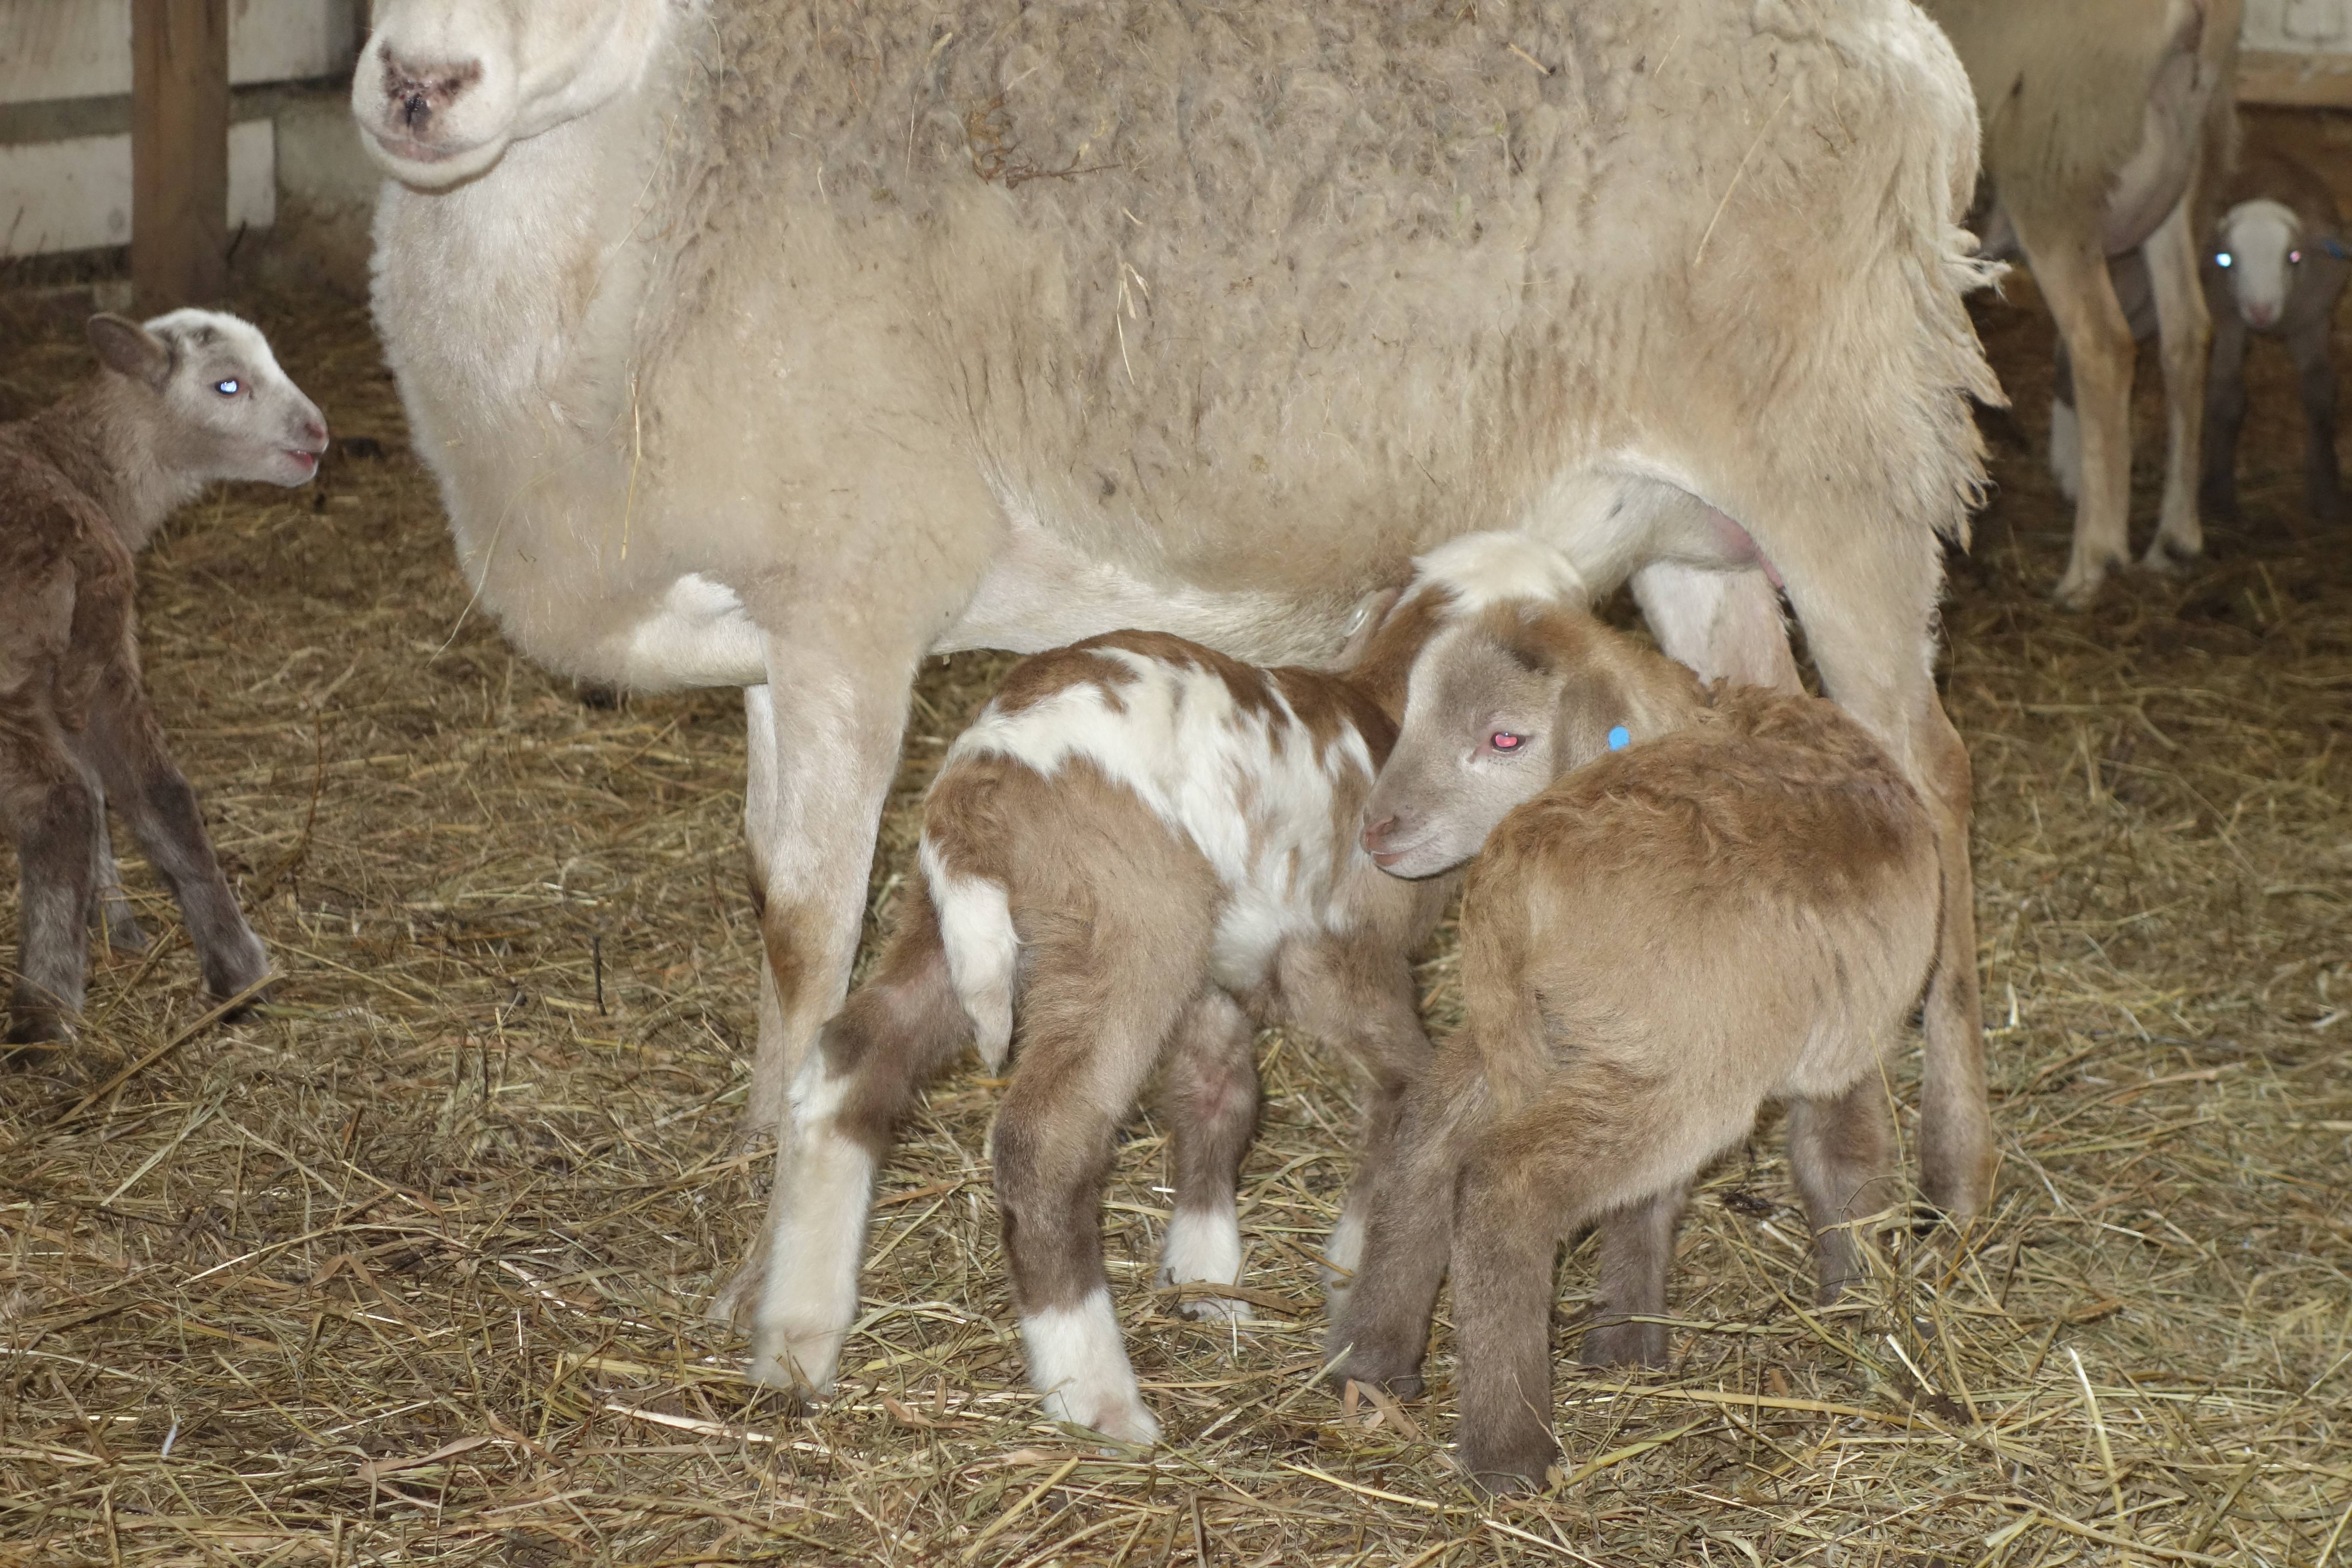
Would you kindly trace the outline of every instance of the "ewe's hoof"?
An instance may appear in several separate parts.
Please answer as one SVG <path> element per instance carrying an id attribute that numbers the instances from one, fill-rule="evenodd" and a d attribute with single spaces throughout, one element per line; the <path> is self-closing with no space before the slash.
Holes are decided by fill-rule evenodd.
<path id="1" fill-rule="evenodd" d="M 2107 558 L 2094 563 L 2071 567 L 2053 591 L 2053 601 L 2059 608 L 2077 612 L 2088 609 L 2097 597 L 2110 571 L 2125 563 L 2118 558 Z"/>
<path id="2" fill-rule="evenodd" d="M 2158 576 L 2174 577 L 2180 576 L 2200 560 L 2203 553 L 2201 544 L 2194 547 L 2186 546 L 2159 535 L 2142 558 L 2140 563 L 2143 569 Z"/>

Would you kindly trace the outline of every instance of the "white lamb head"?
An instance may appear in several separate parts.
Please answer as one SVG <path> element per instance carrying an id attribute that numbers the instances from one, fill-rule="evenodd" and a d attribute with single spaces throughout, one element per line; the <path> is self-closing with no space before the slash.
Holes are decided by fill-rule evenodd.
<path id="1" fill-rule="evenodd" d="M 2234 205 L 2222 218 L 2214 261 L 2227 271 L 2237 309 L 2248 326 L 2267 329 L 2279 320 L 2292 287 L 2294 270 L 2303 261 L 2301 225 L 2292 209 L 2272 199 L 2255 199 Z"/>
<path id="2" fill-rule="evenodd" d="M 87 330 L 103 364 L 153 399 L 154 458 L 161 466 L 194 479 L 245 479 L 296 486 L 312 479 L 328 441 L 321 412 L 281 371 L 263 333 L 237 316 L 186 308 L 140 323 L 110 313 L 92 316 Z"/>
<path id="3" fill-rule="evenodd" d="M 391 175 L 414 187 L 431 190 L 453 186 L 492 167 L 510 142 L 533 136 L 596 109 L 637 80 L 655 51 L 676 0 L 373 0 L 371 36 L 355 67 L 352 105 L 367 151 Z"/>

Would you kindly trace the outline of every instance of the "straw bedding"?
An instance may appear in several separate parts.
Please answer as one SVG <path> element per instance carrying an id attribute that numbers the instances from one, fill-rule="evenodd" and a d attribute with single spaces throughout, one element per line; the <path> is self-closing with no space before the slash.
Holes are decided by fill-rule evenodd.
<path id="1" fill-rule="evenodd" d="M 2352 1205 L 2350 751 L 2352 550 L 2303 523 L 2292 383 L 2282 356 L 2257 355 L 2242 524 L 2216 528 L 2210 560 L 2178 583 L 2129 575 L 2084 617 L 2047 608 L 2069 518 L 2016 422 L 1992 415 L 2000 491 L 1953 572 L 1948 698 L 1977 760 L 1979 923 L 2002 1176 L 1995 1211 L 1970 1234 L 1884 1232 L 1871 1286 L 1831 1310 L 1811 1308 L 1803 1226 L 1770 1126 L 1695 1197 L 1673 1286 L 1675 1365 L 1662 1373 L 1588 1375 L 1570 1365 L 1590 1248 L 1561 1269 L 1559 1486 L 1529 1501 L 1484 1501 L 1449 1469 L 1451 1336 L 1440 1322 L 1434 1396 L 1404 1407 L 1310 1389 L 1322 1318 L 1311 1258 L 1345 1180 L 1355 1089 L 1312 1042 L 1262 1038 L 1266 1109 L 1242 1201 L 1258 1323 L 1196 1325 L 1149 1289 L 1164 1207 L 1160 1128 L 1134 1121 L 1105 1219 L 1116 1294 L 1168 1447 L 1111 1458 L 1043 1422 L 1022 1378 L 985 1163 L 993 1086 L 969 1063 L 938 1085 L 886 1171 L 841 1397 L 813 1415 L 752 1399 L 735 1376 L 740 1346 L 700 1311 L 752 1234 L 767 1161 L 738 1151 L 757 955 L 741 883 L 740 703 L 722 693 L 593 704 L 513 657 L 468 605 L 362 311 L 325 296 L 268 292 L 245 299 L 341 438 L 315 488 L 227 489 L 188 510 L 145 560 L 142 603 L 152 685 L 225 858 L 285 979 L 267 1016 L 214 1025 L 167 899 L 132 865 L 155 952 L 101 962 L 79 1054 L 0 1076 L 0 1563 L 877 1563 L 1213 1564 L 2251 1563 L 2352 1562 Z M 871 888 L 875 920 L 887 921 L 909 867 L 920 789 L 1003 661 L 966 656 L 925 670 Z M 0 417 L 29 410 L 82 371 L 73 300 L 0 300 Z M 1977 309 L 1998 369 L 2034 423 L 2046 402 L 2048 328 L 2024 283 Z M 1434 1027 L 1459 1015 L 1449 931 L 1422 970 Z M 2144 439 L 2137 514 L 2150 516 L 2156 450 Z M 15 944 L 14 887 L 0 894 L 0 943 Z"/>

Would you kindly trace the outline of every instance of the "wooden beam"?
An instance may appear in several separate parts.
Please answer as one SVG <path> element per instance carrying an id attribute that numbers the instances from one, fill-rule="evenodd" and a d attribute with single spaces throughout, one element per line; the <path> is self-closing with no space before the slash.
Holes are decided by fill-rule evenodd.
<path id="1" fill-rule="evenodd" d="M 141 311 L 152 312 L 217 300 L 227 289 L 228 0 L 131 0 L 133 73 L 131 270 Z"/>
<path id="2" fill-rule="evenodd" d="M 2241 104 L 2337 108 L 2352 107 L 2352 55 L 2246 50 L 2240 57 L 2237 96 Z"/>

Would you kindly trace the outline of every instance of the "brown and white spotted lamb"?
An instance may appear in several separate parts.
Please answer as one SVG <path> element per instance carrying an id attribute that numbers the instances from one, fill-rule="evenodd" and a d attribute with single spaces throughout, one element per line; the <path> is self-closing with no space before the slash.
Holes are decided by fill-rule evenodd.
<path id="1" fill-rule="evenodd" d="M 1368 809 L 1367 845 L 1400 875 L 1440 874 L 1475 851 L 1460 919 L 1466 1021 L 1410 1094 L 1390 1158 L 1376 1178 L 1357 1280 L 1328 1333 L 1336 1376 L 1415 1392 L 1435 1292 L 1450 1261 L 1460 1353 L 1460 1450 L 1465 1468 L 1489 1486 L 1535 1484 L 1554 1457 L 1549 1324 L 1557 1247 L 1589 1225 L 1601 1229 L 1596 1310 L 1583 1356 L 1593 1363 L 1663 1360 L 1664 1302 L 1665 1274 L 1687 1186 L 1705 1164 L 1745 1136 L 1766 1100 L 1790 1101 L 1791 1167 L 1816 1234 L 1825 1300 L 1857 1272 L 1852 1222 L 1890 1202 L 1890 1130 L 1880 1053 L 1919 998 L 1935 958 L 1941 888 L 1931 816 L 1895 765 L 1843 710 L 1811 698 L 1701 683 L 1686 669 L 1603 626 L 1531 573 L 1526 592 L 1434 637 L 1416 668 L 1400 735 Z"/>
<path id="2" fill-rule="evenodd" d="M 318 410 L 282 373 L 260 331 L 234 316 L 184 309 L 142 324 L 101 313 L 88 327 L 102 365 L 95 377 L 40 415 L 0 426 L 0 826 L 16 843 L 20 861 L 21 957 L 10 1000 L 9 1043 L 66 1038 L 84 997 L 89 929 L 102 906 L 110 939 L 124 946 L 141 942 L 120 892 L 104 819 L 111 797 L 182 908 L 208 988 L 223 998 L 239 995 L 267 975 L 268 957 L 238 910 L 207 839 L 194 793 L 171 759 L 143 688 L 137 648 L 132 559 L 171 511 L 215 479 L 241 479 L 299 486 L 313 476 L 327 434 Z"/>
<path id="3" fill-rule="evenodd" d="M 1442 627 L 1477 609 L 1486 557 L 1520 542 L 1468 535 L 1425 555 L 1403 596 L 1368 618 L 1339 673 L 1249 667 L 1171 635 L 1118 632 L 1024 660 L 950 752 L 927 802 L 918 883 L 876 975 L 829 1024 L 793 1087 L 778 1202 L 783 1207 L 756 1338 L 754 1376 L 821 1393 L 830 1385 L 852 1316 L 874 1172 L 914 1093 L 967 1040 L 993 1066 L 1018 1033 L 1018 1062 L 992 1133 L 994 1176 L 1030 1373 L 1050 1415 L 1132 1443 L 1158 1437 L 1124 1351 L 1102 1263 L 1097 1210 L 1117 1131 L 1156 1068 L 1171 1142 L 1173 1204 L 1160 1276 L 1162 1283 L 1235 1283 L 1244 1261 L 1234 1193 L 1257 1108 L 1251 1020 L 1282 1019 L 1349 1052 L 1371 1080 L 1363 1162 L 1326 1256 L 1341 1271 L 1354 1266 L 1366 1181 L 1384 1158 L 1403 1084 L 1429 1056 L 1409 963 L 1449 896 L 1447 879 L 1411 883 L 1382 875 L 1359 844 L 1363 804 L 1389 749 L 1415 654 Z M 1245 1317 L 1241 1302 L 1210 1298 L 1197 1310 Z M 1574 573 L 1559 562 L 1561 590 L 1581 594 Z"/>

